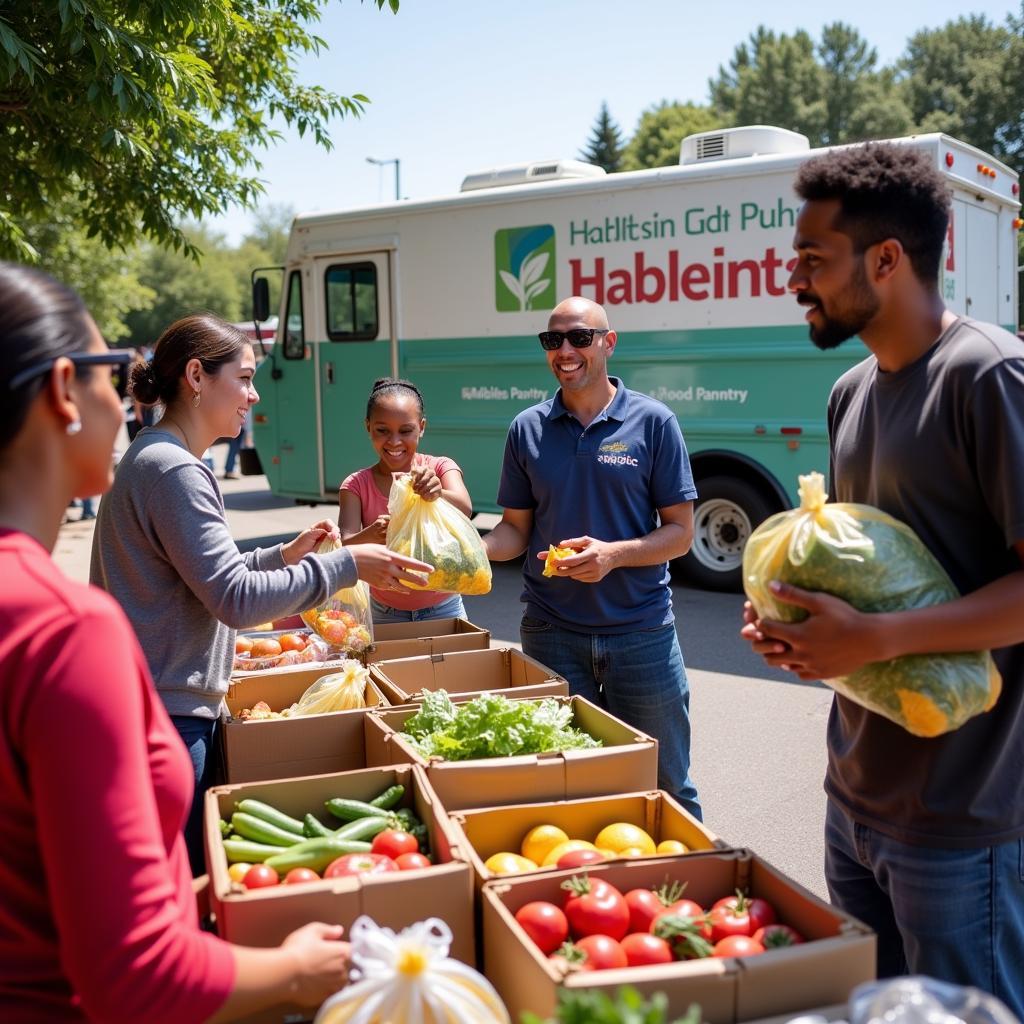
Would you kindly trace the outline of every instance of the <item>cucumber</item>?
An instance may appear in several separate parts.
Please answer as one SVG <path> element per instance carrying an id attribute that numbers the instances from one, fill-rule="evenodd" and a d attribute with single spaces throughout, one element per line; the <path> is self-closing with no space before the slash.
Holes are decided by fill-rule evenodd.
<path id="1" fill-rule="evenodd" d="M 231 825 L 233 830 L 247 839 L 260 843 L 282 847 L 291 846 L 302 841 L 303 837 L 277 827 L 261 818 L 237 810 L 231 817 Z"/>
<path id="2" fill-rule="evenodd" d="M 392 818 L 378 815 L 372 818 L 361 818 L 349 823 L 334 831 L 332 836 L 341 840 L 370 840 L 381 832 L 393 826 L 394 822 Z"/>
<path id="3" fill-rule="evenodd" d="M 391 809 L 400 801 L 405 792 L 405 787 L 400 784 L 395 784 L 387 789 L 376 797 L 369 801 L 372 806 L 382 809 Z"/>
<path id="4" fill-rule="evenodd" d="M 236 804 L 236 809 L 266 821 L 280 829 L 294 833 L 301 838 L 303 834 L 303 822 L 289 816 L 270 805 L 254 799 L 244 799 Z"/>
<path id="5" fill-rule="evenodd" d="M 380 816 L 381 808 L 370 803 L 353 799 L 333 798 L 325 802 L 326 809 L 333 815 L 343 821 L 353 821 L 359 818 Z"/>
<path id="6" fill-rule="evenodd" d="M 332 836 L 310 838 L 287 850 L 281 851 L 266 859 L 265 863 L 282 875 L 295 868 L 304 867 L 320 873 L 339 857 L 348 854 L 370 852 L 370 844 L 366 842 L 342 840 Z"/>
<path id="7" fill-rule="evenodd" d="M 331 836 L 335 833 L 310 813 L 308 813 L 304 816 L 303 823 L 303 834 L 307 838 Z"/>
<path id="8" fill-rule="evenodd" d="M 263 862 L 273 855 L 281 852 L 281 847 L 253 842 L 248 840 L 225 839 L 223 844 L 227 858 L 230 863 L 242 862 L 247 863 Z"/>

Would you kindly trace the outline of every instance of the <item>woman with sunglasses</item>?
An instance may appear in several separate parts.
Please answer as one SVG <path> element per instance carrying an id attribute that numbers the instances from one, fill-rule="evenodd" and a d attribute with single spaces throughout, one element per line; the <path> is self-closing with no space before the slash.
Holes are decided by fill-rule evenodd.
<path id="1" fill-rule="evenodd" d="M 123 418 L 111 372 L 126 371 L 130 353 L 109 351 L 78 295 L 39 271 L 0 262 L 0 385 L 6 398 L 0 405 L 0 750 L 0 1003 L 3 1019 L 26 1024 L 65 1022 L 176 1024 L 229 1021 L 287 1000 L 313 1007 L 344 983 L 346 950 L 339 927 L 313 923 L 292 934 L 279 949 L 248 949 L 227 944 L 199 930 L 182 827 L 193 794 L 190 762 L 153 688 L 141 650 L 121 609 L 104 593 L 65 578 L 50 559 L 66 505 L 73 497 L 104 492 L 111 484 L 113 445 Z"/>
<path id="2" fill-rule="evenodd" d="M 217 723 L 222 714 L 234 657 L 236 629 L 305 611 L 361 578 L 378 587 L 397 587 L 400 578 L 416 579 L 407 569 L 430 570 L 424 563 L 395 554 L 379 544 L 360 544 L 319 556 L 313 553 L 324 537 L 338 536 L 336 523 L 323 519 L 291 541 L 243 554 L 232 539 L 219 486 L 202 456 L 218 437 L 233 437 L 242 430 L 249 409 L 259 400 L 252 383 L 256 365 L 251 341 L 241 331 L 212 314 L 196 314 L 173 323 L 157 341 L 152 359 L 132 368 L 128 390 L 144 404 L 160 403 L 166 410 L 157 425 L 141 430 L 120 462 L 112 488 L 101 503 L 93 543 L 90 580 L 119 600 L 137 634 L 162 700 L 192 757 L 197 788 L 185 834 L 194 873 L 203 873 L 202 797 L 215 778 Z"/>

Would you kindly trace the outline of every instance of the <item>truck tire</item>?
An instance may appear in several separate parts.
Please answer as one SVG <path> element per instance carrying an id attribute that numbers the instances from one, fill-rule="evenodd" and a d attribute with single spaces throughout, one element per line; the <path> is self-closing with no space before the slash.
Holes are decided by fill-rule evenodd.
<path id="1" fill-rule="evenodd" d="M 742 590 L 742 553 L 747 540 L 757 525 L 778 510 L 749 483 L 732 477 L 714 476 L 697 482 L 699 494 L 694 511 L 694 538 L 690 553 L 673 562 L 672 566 L 685 581 L 702 589 L 737 592 Z"/>

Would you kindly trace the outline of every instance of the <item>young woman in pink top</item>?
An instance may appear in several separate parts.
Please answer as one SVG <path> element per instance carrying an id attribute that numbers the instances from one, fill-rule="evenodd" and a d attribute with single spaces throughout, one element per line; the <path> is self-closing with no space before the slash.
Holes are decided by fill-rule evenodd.
<path id="1" fill-rule="evenodd" d="M 339 527 L 344 544 L 385 543 L 389 517 L 387 507 L 393 473 L 412 473 L 414 491 L 429 502 L 442 497 L 468 516 L 472 515 L 472 504 L 458 465 L 450 458 L 419 453 L 418 447 L 426 428 L 423 399 L 419 389 L 410 381 L 382 377 L 373 384 L 367 405 L 365 425 L 378 458 L 377 463 L 347 476 L 339 489 Z M 395 583 L 389 590 L 370 587 L 374 623 L 390 623 L 452 617 L 466 618 L 461 595 L 413 590 Z"/>
<path id="2" fill-rule="evenodd" d="M 37 270 L 0 262 L 0 520 L 0 885 L 0 1018 L 21 1024 L 195 1024 L 228 1022 L 287 1001 L 314 1008 L 344 984 L 347 954 L 339 926 L 312 923 L 296 931 L 277 949 L 242 948 L 201 931 L 182 828 L 192 800 L 193 765 L 154 688 L 136 636 L 118 604 L 104 592 L 64 578 L 51 559 L 65 508 L 73 497 L 105 492 L 112 482 L 112 452 L 124 412 L 111 376 L 126 380 L 131 353 L 109 350 L 77 294 Z"/>

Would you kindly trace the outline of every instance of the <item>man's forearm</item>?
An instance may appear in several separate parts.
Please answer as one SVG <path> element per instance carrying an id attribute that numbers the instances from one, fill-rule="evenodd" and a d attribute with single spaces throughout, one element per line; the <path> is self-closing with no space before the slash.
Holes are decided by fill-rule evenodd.
<path id="1" fill-rule="evenodd" d="M 638 567 L 656 565 L 666 562 L 686 554 L 689 550 L 692 542 L 692 532 L 680 524 L 672 523 L 665 523 L 643 537 L 627 540 L 611 542 L 616 567 Z"/>
<path id="2" fill-rule="evenodd" d="M 494 561 L 506 561 L 519 556 L 527 547 L 529 538 L 522 533 L 508 522 L 502 521 L 482 538 L 489 560 Z"/>

